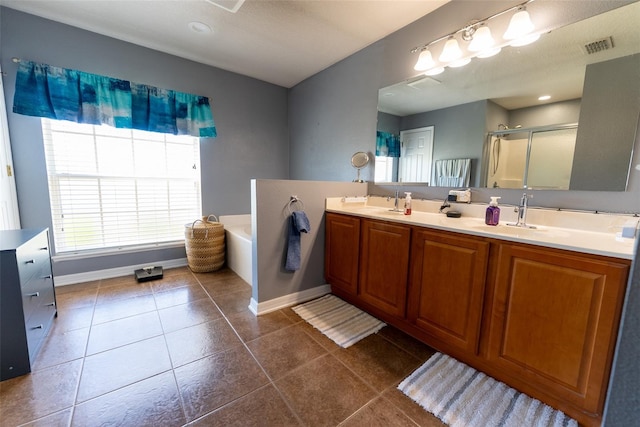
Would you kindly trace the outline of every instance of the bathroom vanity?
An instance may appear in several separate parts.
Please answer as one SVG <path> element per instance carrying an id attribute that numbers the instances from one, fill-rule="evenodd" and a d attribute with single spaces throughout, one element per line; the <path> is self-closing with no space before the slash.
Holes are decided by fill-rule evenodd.
<path id="1" fill-rule="evenodd" d="M 482 216 L 463 215 L 461 219 L 446 218 L 430 205 L 421 213 L 415 205 L 413 216 L 404 216 L 379 206 L 353 206 L 327 200 L 325 274 L 334 294 L 437 349 L 494 377 L 525 393 L 563 411 L 586 426 L 600 425 L 624 295 L 633 254 L 633 239 L 621 239 L 614 233 L 616 218 L 605 218 L 607 232 L 595 232 L 559 227 L 524 229 L 502 225 L 498 227 L 485 226 Z M 579 223 L 582 219 L 569 218 L 570 223 Z"/>

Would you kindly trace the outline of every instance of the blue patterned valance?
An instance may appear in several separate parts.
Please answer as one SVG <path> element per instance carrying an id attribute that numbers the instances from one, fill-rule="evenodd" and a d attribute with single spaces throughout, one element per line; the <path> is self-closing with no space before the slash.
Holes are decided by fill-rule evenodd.
<path id="1" fill-rule="evenodd" d="M 376 148 L 376 156 L 387 157 L 400 157 L 400 136 L 387 132 L 377 131 Z"/>
<path id="2" fill-rule="evenodd" d="M 180 135 L 190 135 L 198 137 L 216 137 L 217 133 L 210 106 L 208 97 L 194 95 L 103 76 L 22 60 L 19 65 L 16 82 L 13 111 L 19 114 L 98 125 L 105 124 L 120 128 L 126 128 Z"/>

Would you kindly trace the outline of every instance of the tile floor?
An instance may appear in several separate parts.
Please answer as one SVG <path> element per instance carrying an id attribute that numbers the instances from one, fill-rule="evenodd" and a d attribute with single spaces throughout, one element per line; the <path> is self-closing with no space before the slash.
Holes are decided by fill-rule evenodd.
<path id="1" fill-rule="evenodd" d="M 435 426 L 444 425 L 396 389 L 398 383 L 433 354 L 433 350 L 389 326 L 347 349 L 342 349 L 303 321 L 289 308 L 256 317 L 248 310 L 251 287 L 228 268 L 205 274 L 194 274 L 187 267 L 165 270 L 163 279 L 139 284 L 131 277 L 102 280 L 57 288 L 58 316 L 50 334 L 38 354 L 31 374 L 0 382 L 0 426 L 183 426 Z"/>

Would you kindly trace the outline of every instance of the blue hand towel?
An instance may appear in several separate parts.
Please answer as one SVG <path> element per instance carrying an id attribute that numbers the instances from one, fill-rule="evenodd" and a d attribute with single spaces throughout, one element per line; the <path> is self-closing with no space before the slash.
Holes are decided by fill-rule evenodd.
<path id="1" fill-rule="evenodd" d="M 294 211 L 290 217 L 288 233 L 288 242 L 285 269 L 289 271 L 297 271 L 300 267 L 301 260 L 300 237 L 300 232 L 308 233 L 310 230 L 310 224 L 306 214 L 302 211 Z"/>

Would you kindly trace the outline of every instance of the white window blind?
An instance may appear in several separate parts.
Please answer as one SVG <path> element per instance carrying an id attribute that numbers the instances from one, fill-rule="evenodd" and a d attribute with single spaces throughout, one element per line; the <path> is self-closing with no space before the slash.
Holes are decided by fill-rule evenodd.
<path id="1" fill-rule="evenodd" d="M 45 119 L 41 119 L 47 165 L 54 239 L 57 253 L 145 245 L 184 240 L 184 226 L 201 217 L 199 139 L 191 136 L 179 136 Z"/>

